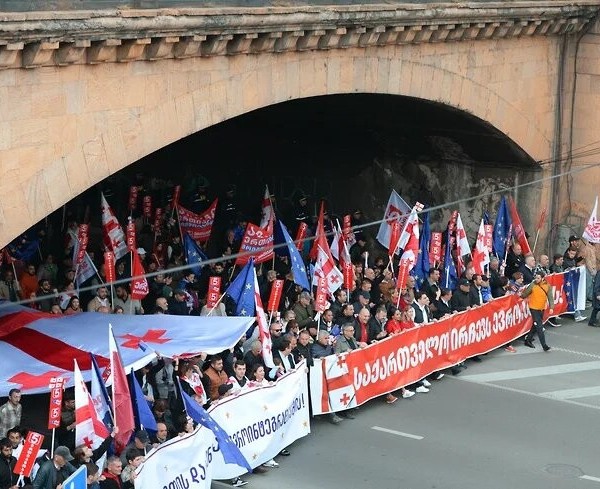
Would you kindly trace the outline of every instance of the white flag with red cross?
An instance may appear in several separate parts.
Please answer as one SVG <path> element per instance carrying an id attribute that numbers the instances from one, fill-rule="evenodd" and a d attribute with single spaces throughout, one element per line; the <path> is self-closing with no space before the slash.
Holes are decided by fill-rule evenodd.
<path id="1" fill-rule="evenodd" d="M 75 401 L 75 446 L 84 445 L 91 449 L 97 448 L 110 434 L 107 428 L 98 416 L 91 397 L 87 388 L 76 360 L 74 360 L 74 379 Z"/>
<path id="2" fill-rule="evenodd" d="M 262 355 L 265 365 L 269 368 L 274 368 L 276 367 L 273 360 L 272 341 L 269 327 L 260 295 L 260 292 L 255 268 L 253 268 L 252 272 L 254 276 L 254 294 L 255 300 L 256 318 L 259 330 L 259 339 L 262 345 Z"/>
<path id="3" fill-rule="evenodd" d="M 347 355 L 331 355 L 326 357 L 314 360 L 314 366 L 311 370 L 311 380 L 310 385 L 313 410 L 314 415 L 332 412 L 337 412 L 356 407 L 356 393 L 353 382 L 352 376 L 349 372 L 345 359 Z"/>
<path id="4" fill-rule="evenodd" d="M 116 261 L 122 257 L 128 252 L 126 240 L 124 232 L 117 219 L 112 209 L 106 200 L 103 193 L 101 196 L 102 223 L 103 229 L 103 240 L 106 248 L 114 253 Z"/>

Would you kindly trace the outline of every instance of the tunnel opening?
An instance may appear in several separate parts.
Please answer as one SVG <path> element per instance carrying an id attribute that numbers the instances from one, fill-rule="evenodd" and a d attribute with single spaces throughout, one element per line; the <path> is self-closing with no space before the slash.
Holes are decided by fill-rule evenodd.
<path id="1" fill-rule="evenodd" d="M 93 226 L 99 227 L 99 192 L 104 191 L 122 223 L 126 221 L 129 186 L 136 182 L 141 186 L 140 199 L 144 193 L 152 195 L 154 207 L 165 207 L 175 184 L 182 184 L 182 205 L 190 204 L 198 185 L 207 185 L 207 200 L 222 196 L 230 185 L 236 186 L 236 205 L 241 215 L 253 222 L 260 221 L 260 201 L 266 184 L 274 195 L 278 214 L 285 220 L 292 220 L 299 196 L 308 196 L 310 210 L 316 215 L 318 202 L 324 198 L 331 214 L 338 216 L 357 208 L 362 209 L 366 221 L 380 219 L 391 189 L 395 189 L 411 204 L 417 200 L 431 207 L 474 195 L 485 194 L 483 198 L 458 206 L 467 227 L 474 231 L 485 210 L 493 211 L 500 196 L 491 192 L 528 180 L 540 166 L 507 136 L 488 123 L 470 114 L 443 104 L 410 97 L 367 94 L 348 94 L 297 99 L 262 108 L 228 120 L 183 138 L 144 157 L 85 192 L 45 220 L 63 228 L 70 219 L 80 222 L 90 220 Z M 442 228 L 452 208 L 432 212 L 432 222 Z"/>

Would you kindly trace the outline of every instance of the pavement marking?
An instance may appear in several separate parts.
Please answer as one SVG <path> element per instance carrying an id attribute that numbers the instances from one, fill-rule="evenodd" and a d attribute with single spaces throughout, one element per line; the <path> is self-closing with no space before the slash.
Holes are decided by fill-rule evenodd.
<path id="1" fill-rule="evenodd" d="M 600 370 L 600 361 L 594 361 L 590 362 L 583 362 L 577 363 L 552 365 L 541 367 L 494 372 L 485 374 L 477 374 L 460 376 L 462 380 L 481 383 L 521 379 L 536 377 L 594 370 Z"/>
<path id="2" fill-rule="evenodd" d="M 588 480 L 596 482 L 600 482 L 600 478 L 586 475 L 583 475 L 579 477 L 581 479 Z"/>
<path id="3" fill-rule="evenodd" d="M 600 405 L 589 404 L 573 400 L 565 399 L 558 399 L 541 395 L 537 393 L 520 389 L 515 388 L 497 384 L 490 383 L 486 383 L 470 382 L 479 385 L 502 390 L 509 392 L 521 394 L 546 400 L 559 402 L 566 403 L 574 405 L 581 407 L 590 408 L 600 410 Z M 454 376 L 447 377 L 454 381 L 463 381 L 464 377 L 463 378 Z"/>
<path id="4" fill-rule="evenodd" d="M 421 440 L 425 438 L 422 436 L 412 434 L 394 430 L 381 427 L 377 426 L 372 426 L 371 429 L 391 434 L 417 440 Z"/>
<path id="5" fill-rule="evenodd" d="M 558 351 L 575 354 L 582 356 L 593 358 L 600 359 L 600 355 L 598 355 L 591 353 L 584 352 L 558 347 L 552 347 L 552 350 Z"/>
<path id="6" fill-rule="evenodd" d="M 591 397 L 600 395 L 600 386 L 593 386 L 591 387 L 587 387 L 561 390 L 544 392 L 540 393 L 540 395 L 562 400 L 569 399 L 574 399 L 587 397 Z"/>

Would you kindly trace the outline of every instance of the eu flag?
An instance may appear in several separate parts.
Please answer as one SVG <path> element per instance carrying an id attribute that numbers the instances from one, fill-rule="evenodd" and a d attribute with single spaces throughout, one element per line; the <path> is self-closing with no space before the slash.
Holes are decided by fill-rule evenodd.
<path id="1" fill-rule="evenodd" d="M 429 254 L 429 250 L 431 235 L 429 219 L 429 212 L 425 212 L 422 217 L 423 219 L 423 224 L 421 232 L 420 249 L 419 254 L 413 273 L 417 282 L 417 288 L 420 289 L 427 278 L 430 269 Z"/>
<path id="2" fill-rule="evenodd" d="M 289 256 L 289 261 L 294 282 L 306 290 L 310 290 L 310 287 L 304 262 L 289 233 L 282 221 L 278 220 L 275 229 L 275 244 L 286 243 L 286 248 L 281 247 L 280 250 L 283 250 L 282 254 Z"/>
<path id="3" fill-rule="evenodd" d="M 184 246 L 186 254 L 186 260 L 189 266 L 191 271 L 197 276 L 201 275 L 202 266 L 202 262 L 207 260 L 207 258 L 198 245 L 189 235 L 190 234 L 185 233 L 184 238 Z"/>
<path id="4" fill-rule="evenodd" d="M 496 218 L 493 231 L 493 253 L 501 260 L 503 260 L 505 256 L 509 230 L 512 224 L 512 220 L 507 205 L 505 197 L 502 197 Z"/>
<path id="5" fill-rule="evenodd" d="M 444 267 L 441 274 L 441 282 L 442 287 L 447 288 L 454 290 L 456 287 L 458 280 L 457 273 L 453 257 L 452 256 L 450 242 L 451 242 L 450 237 L 448 231 L 446 234 L 446 245 L 444 261 Z"/>
<path id="6" fill-rule="evenodd" d="M 150 430 L 154 432 L 158 431 L 156 419 L 154 417 L 149 405 L 144 396 L 143 390 L 135 376 L 133 368 L 128 376 L 131 395 L 132 395 L 132 404 L 137 427 Z"/>
<path id="7" fill-rule="evenodd" d="M 217 441 L 225 463 L 237 465 L 246 468 L 250 473 L 252 469 L 243 455 L 227 433 L 212 419 L 210 415 L 179 386 L 179 391 L 181 395 L 185 410 L 189 416 L 197 423 L 207 428 L 212 431 Z"/>
<path id="8" fill-rule="evenodd" d="M 567 310 L 570 312 L 577 310 L 579 288 L 580 280 L 580 276 L 581 270 L 578 266 L 578 268 L 574 268 L 567 271 L 564 276 L 564 289 L 567 301 Z M 582 292 L 585 294 L 585 291 Z"/>
<path id="9" fill-rule="evenodd" d="M 238 316 L 246 316 L 251 317 L 255 315 L 254 279 L 253 268 L 254 270 L 254 260 L 252 257 L 242 269 L 235 279 L 231 283 L 227 289 L 226 292 L 236 304 L 235 314 Z"/>

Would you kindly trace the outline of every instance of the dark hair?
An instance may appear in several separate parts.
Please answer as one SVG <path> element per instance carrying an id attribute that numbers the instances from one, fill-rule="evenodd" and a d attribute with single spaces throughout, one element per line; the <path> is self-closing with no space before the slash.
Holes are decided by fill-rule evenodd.
<path id="1" fill-rule="evenodd" d="M 553 256 L 553 260 L 555 263 L 558 259 L 563 258 L 563 255 L 561 254 L 554 254 Z"/>
<path id="2" fill-rule="evenodd" d="M 415 293 L 415 300 L 417 300 L 417 301 L 423 297 L 428 295 L 423 291 L 419 291 Z"/>
<path id="3" fill-rule="evenodd" d="M 87 475 L 89 476 L 93 476 L 97 474 L 99 470 L 98 466 L 94 463 L 93 462 L 89 462 L 85 464 L 87 471 Z"/>
<path id="4" fill-rule="evenodd" d="M 0 440 L 0 448 L 12 448 L 12 444 L 9 439 L 5 437 Z"/>
<path id="5" fill-rule="evenodd" d="M 255 381 L 256 380 L 255 375 L 258 369 L 258 368 L 262 367 L 264 370 L 264 365 L 261 363 L 258 363 L 254 364 L 251 370 L 251 379 L 252 377 Z"/>
<path id="6" fill-rule="evenodd" d="M 17 393 L 21 393 L 21 390 L 16 388 L 12 388 L 12 390 L 11 388 L 8 394 L 9 397 L 13 395 L 11 394 Z"/>
<path id="7" fill-rule="evenodd" d="M 246 366 L 246 362 L 243 360 L 236 360 L 234 363 L 234 368 L 238 366 Z"/>
<path id="8" fill-rule="evenodd" d="M 136 448 L 130 448 L 130 449 L 126 451 L 125 457 L 128 462 L 131 461 L 140 456 L 144 456 L 144 452 Z"/>
<path id="9" fill-rule="evenodd" d="M 291 342 L 288 338 L 284 338 L 279 341 L 278 349 L 279 351 L 283 351 L 290 347 L 291 343 Z"/>
<path id="10" fill-rule="evenodd" d="M 294 319 L 290 319 L 286 325 L 286 333 L 290 332 L 293 328 L 299 327 L 298 321 Z"/>
<path id="11" fill-rule="evenodd" d="M 434 274 L 433 273 L 437 271 L 439 272 L 439 269 L 434 267 L 435 268 L 430 268 L 429 273 L 428 273 L 430 276 Z"/>

